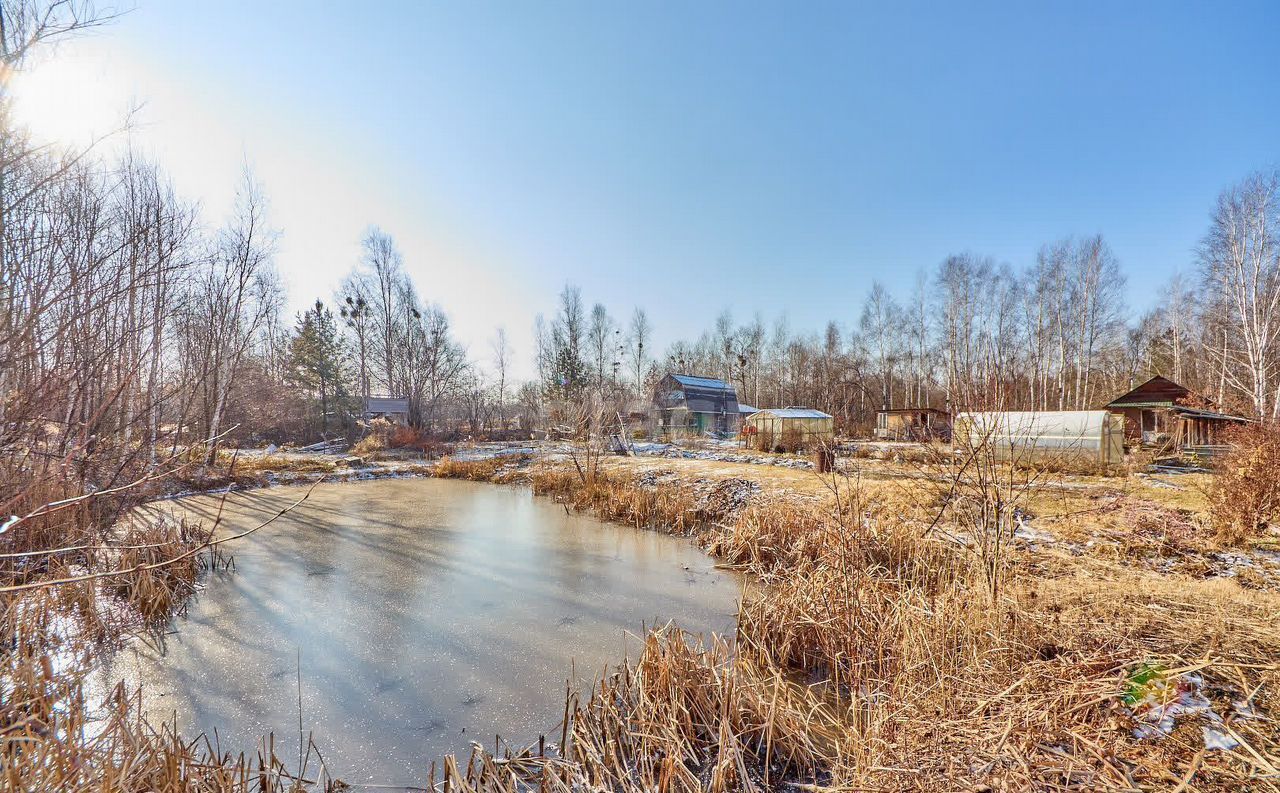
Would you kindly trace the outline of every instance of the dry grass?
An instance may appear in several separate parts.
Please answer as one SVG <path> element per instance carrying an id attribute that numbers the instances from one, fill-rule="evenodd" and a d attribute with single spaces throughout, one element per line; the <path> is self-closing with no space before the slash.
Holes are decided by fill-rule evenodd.
<path id="1" fill-rule="evenodd" d="M 296 478 L 317 477 L 333 473 L 336 469 L 334 458 L 321 455 L 301 454 L 271 454 L 239 453 L 233 450 L 220 450 L 212 466 L 193 461 L 173 470 L 159 485 L 169 492 L 203 492 L 225 489 L 246 489 L 268 486 L 274 478 Z M 158 487 L 138 495 L 159 495 Z"/>
<path id="2" fill-rule="evenodd" d="M 182 612 L 204 571 L 230 563 L 211 542 L 215 527 L 168 519 L 136 509 L 142 501 L 186 472 L 166 469 L 119 489 L 105 489 L 85 498 L 66 468 L 33 469 L 8 467 L 0 479 L 0 497 L 9 512 L 26 516 L 0 535 L 0 789 L 19 791 L 94 791 L 122 793 L 137 791 L 286 791 L 295 787 L 283 764 L 267 747 L 257 758 L 219 756 L 207 741 L 177 736 L 168 725 L 152 726 L 143 717 L 137 694 L 117 687 L 106 701 L 90 701 L 85 679 L 98 656 L 137 632 L 163 632 L 173 614 Z"/>
<path id="3" fill-rule="evenodd" d="M 1204 581 L 1133 571 L 1122 560 L 1053 566 L 1050 576 L 1031 560 L 1011 560 L 999 596 L 992 595 L 984 568 L 967 548 L 922 533 L 893 500 L 894 491 L 844 482 L 815 510 L 813 500 L 764 495 L 724 513 L 707 508 L 706 491 L 679 479 L 655 488 L 647 479 L 610 472 L 586 483 L 571 470 L 550 467 L 532 473 L 535 490 L 575 507 L 633 524 L 695 535 L 712 552 L 761 579 L 740 613 L 737 649 L 691 648 L 667 632 L 652 637 L 634 666 L 621 669 L 576 713 L 565 762 L 535 764 L 539 774 L 620 790 L 756 789 L 784 780 L 846 790 L 1004 789 L 1009 790 L 1120 790 L 1154 789 L 1213 790 L 1276 789 L 1280 737 L 1271 721 L 1235 719 L 1231 702 L 1247 699 L 1263 713 L 1275 706 L 1280 638 L 1273 626 L 1280 599 L 1221 580 Z M 1205 751 L 1197 717 L 1187 718 L 1164 740 L 1137 739 L 1120 699 L 1127 672 L 1147 662 L 1203 678 L 1204 691 L 1241 741 L 1235 749 Z M 499 772 L 485 783 L 494 789 L 511 781 Z"/>
<path id="4" fill-rule="evenodd" d="M 437 462 L 431 470 L 432 475 L 439 478 L 449 478 L 473 481 L 498 481 L 502 472 L 520 466 L 527 458 L 521 457 L 496 457 L 480 460 L 460 461 L 446 456 Z"/>
<path id="5" fill-rule="evenodd" d="M 999 569 L 1004 585 L 994 590 L 987 563 L 968 546 L 926 529 L 930 512 L 960 516 L 925 475 L 832 477 L 773 470 L 747 475 L 749 466 L 673 466 L 670 461 L 610 461 L 586 478 L 571 465 L 522 467 L 513 460 L 441 461 L 435 474 L 478 481 L 528 481 L 538 493 L 612 520 L 695 537 L 709 552 L 754 575 L 733 642 L 697 643 L 671 625 L 649 634 L 638 657 L 602 679 L 587 697 L 569 697 L 559 742 L 499 756 L 477 749 L 463 764 L 450 757 L 428 783 L 449 791 L 572 790 L 655 791 L 860 790 L 1276 790 L 1280 779 L 1280 737 L 1274 720 L 1240 717 L 1231 703 L 1245 700 L 1261 715 L 1275 713 L 1280 656 L 1280 597 L 1220 580 L 1199 581 L 1134 569 L 1126 558 L 1013 555 Z M 195 568 L 162 579 L 109 588 L 67 587 L 6 606 L 9 635 L 21 639 L 6 657 L 5 770 L 7 788 L 101 791 L 293 789 L 293 780 L 267 743 L 259 758 L 217 757 L 207 742 L 186 740 L 146 724 L 126 691 L 116 693 L 112 718 L 92 736 L 79 729 L 78 680 L 47 662 L 58 645 L 55 614 L 82 614 L 111 619 L 95 598 L 128 604 L 137 624 L 178 607 Z M 1121 698 L 1130 669 L 1156 662 L 1175 680 L 1200 675 L 1204 693 L 1240 742 L 1234 749 L 1205 751 L 1199 715 L 1186 718 L 1163 740 L 1137 739 Z M 1115 531 L 1160 532 L 1166 543 L 1190 542 L 1187 528 L 1167 528 L 1175 509 L 1126 499 L 1106 512 Z M 308 788 L 341 789 L 313 765 Z M 93 647 L 80 641 L 66 648 L 70 655 L 90 655 Z M 173 526 L 163 542 L 192 542 Z M 1069 488 L 1056 494 L 1073 503 L 1079 493 Z"/>
<path id="6" fill-rule="evenodd" d="M 362 438 L 353 445 L 351 449 L 352 453 L 364 457 L 376 454 L 383 451 L 387 448 L 387 442 L 386 438 L 378 435 L 371 434 Z"/>

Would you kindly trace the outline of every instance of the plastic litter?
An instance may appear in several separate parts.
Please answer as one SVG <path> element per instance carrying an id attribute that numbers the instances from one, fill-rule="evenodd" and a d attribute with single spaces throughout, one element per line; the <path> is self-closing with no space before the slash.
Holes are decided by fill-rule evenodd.
<path id="1" fill-rule="evenodd" d="M 1204 682 L 1202 676 L 1196 674 L 1174 675 L 1158 664 L 1143 663 L 1136 666 L 1126 677 L 1122 702 L 1137 724 L 1132 733 L 1139 739 L 1158 739 L 1168 736 L 1174 729 L 1179 719 L 1198 716 L 1208 722 L 1200 726 L 1206 750 L 1228 751 L 1240 745 L 1202 690 Z M 1236 702 L 1235 713 L 1241 713 L 1239 706 L 1249 704 Z"/>

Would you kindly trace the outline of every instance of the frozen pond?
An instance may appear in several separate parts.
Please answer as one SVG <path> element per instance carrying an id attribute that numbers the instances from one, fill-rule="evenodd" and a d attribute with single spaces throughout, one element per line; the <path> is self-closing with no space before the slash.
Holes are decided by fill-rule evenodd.
<path id="1" fill-rule="evenodd" d="M 671 619 L 692 632 L 731 632 L 741 584 L 686 540 L 602 522 L 516 488 L 446 480 L 416 479 L 318 486 L 307 502 L 266 528 L 229 547 L 236 560 L 236 572 L 213 574 L 186 617 L 175 621 L 163 652 L 140 641 L 119 653 L 99 675 L 102 685 L 121 679 L 142 684 L 145 705 L 153 720 L 175 719 L 187 735 L 216 730 L 222 750 L 256 752 L 259 737 L 274 731 L 279 756 L 296 758 L 298 738 L 298 669 L 300 660 L 303 727 L 312 731 L 331 773 L 350 782 L 401 786 L 424 782 L 430 762 L 453 750 L 465 757 L 472 739 L 492 748 L 495 733 L 519 747 L 542 735 L 558 742 L 565 684 L 576 668 L 576 686 L 638 651 L 641 626 Z M 299 488 L 279 488 L 229 496 L 222 529 L 227 533 L 251 527 L 301 496 Z M 219 499 L 202 495 L 160 508 L 187 509 L 210 521 Z"/>

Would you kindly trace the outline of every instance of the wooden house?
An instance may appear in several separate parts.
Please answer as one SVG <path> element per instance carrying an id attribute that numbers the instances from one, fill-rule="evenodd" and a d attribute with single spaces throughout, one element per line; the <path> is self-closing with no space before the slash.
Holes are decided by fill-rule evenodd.
<path id="1" fill-rule="evenodd" d="M 651 411 L 655 434 L 662 437 L 697 436 L 708 434 L 727 436 L 737 435 L 741 425 L 740 409 L 734 386 L 721 379 L 673 373 L 666 376 L 655 387 Z"/>
<path id="2" fill-rule="evenodd" d="M 1247 422 L 1246 418 L 1216 412 L 1213 402 L 1162 376 L 1155 376 L 1105 405 L 1107 411 L 1124 417 L 1126 445 L 1131 448 L 1145 448 L 1176 453 L 1211 454 L 1225 446 L 1224 432 L 1228 427 Z"/>
<path id="3" fill-rule="evenodd" d="M 899 441 L 927 441 L 935 438 L 948 439 L 950 434 L 950 414 L 945 411 L 933 408 L 919 407 L 880 410 L 877 414 L 873 437 L 878 440 Z"/>
<path id="4" fill-rule="evenodd" d="M 365 401 L 363 416 L 366 420 L 381 418 L 400 425 L 405 425 L 409 423 L 410 411 L 409 398 L 377 397 L 368 397 Z"/>

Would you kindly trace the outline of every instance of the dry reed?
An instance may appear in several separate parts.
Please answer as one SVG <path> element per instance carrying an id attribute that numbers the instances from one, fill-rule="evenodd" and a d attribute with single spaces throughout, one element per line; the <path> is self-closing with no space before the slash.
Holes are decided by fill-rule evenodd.
<path id="1" fill-rule="evenodd" d="M 561 740 L 501 756 L 478 748 L 463 762 L 448 757 L 429 787 L 451 791 L 571 790 L 656 791 L 857 790 L 1275 790 L 1280 776 L 1280 734 L 1268 715 L 1275 705 L 1280 638 L 1272 626 L 1280 599 L 1223 582 L 1193 581 L 1093 563 L 1045 577 L 1037 566 L 1009 559 L 1000 588 L 989 587 L 990 571 L 972 549 L 925 530 L 916 512 L 833 476 L 832 497 L 822 503 L 746 492 L 740 485 L 667 477 L 661 482 L 595 469 L 588 478 L 571 466 L 542 465 L 521 473 L 539 495 L 631 525 L 693 536 L 712 553 L 753 575 L 733 641 L 698 642 L 670 625 L 649 634 L 638 657 L 599 681 L 589 695 L 569 697 Z M 296 784 L 267 741 L 259 758 L 219 756 L 215 747 L 148 726 L 125 691 L 115 693 L 113 717 L 91 739 L 54 706 L 81 697 L 75 679 L 48 669 L 46 635 L 8 656 L 4 747 L 9 787 L 87 790 L 289 790 Z M 1157 662 L 1174 677 L 1195 675 L 1239 743 L 1230 749 L 1206 750 L 1199 732 L 1204 717 L 1185 718 L 1163 739 L 1138 739 L 1120 698 L 1129 669 Z M 510 482 L 516 475 L 509 461 L 443 461 L 435 475 Z M 68 604 L 6 610 L 23 618 L 9 635 L 28 636 L 33 613 L 102 612 L 80 602 L 96 595 L 82 588 L 57 592 Z M 323 768 L 307 775 L 310 788 L 340 789 Z M 160 581 L 116 594 L 133 600 Z"/>
<path id="2" fill-rule="evenodd" d="M 530 474 L 535 491 L 609 519 L 696 536 L 709 551 L 759 577 L 740 613 L 736 649 L 691 646 L 668 630 L 651 636 L 638 660 L 603 683 L 574 715 L 569 766 L 557 766 L 557 779 L 617 790 L 762 789 L 784 782 L 835 789 L 916 790 L 952 789 L 1121 790 L 1172 788 L 1207 790 L 1276 789 L 1280 736 L 1270 720 L 1228 718 L 1240 744 L 1207 754 L 1195 718 L 1182 721 L 1167 739 L 1136 739 L 1133 719 L 1119 707 L 1127 670 L 1151 661 L 1173 670 L 1194 667 L 1218 712 L 1229 714 L 1240 699 L 1265 713 L 1276 693 L 1280 639 L 1270 622 L 1280 601 L 1221 582 L 1199 582 L 1096 566 L 1043 579 L 1035 566 L 1009 561 L 1004 586 L 993 593 L 982 561 L 966 546 L 944 540 L 905 519 L 901 506 L 861 494 L 854 480 L 823 509 L 794 499 L 761 497 L 727 512 L 708 510 L 696 487 L 680 479 L 656 488 L 639 479 L 602 473 L 586 482 L 568 466 L 545 466 Z M 512 782 L 495 777 L 490 790 Z"/>

